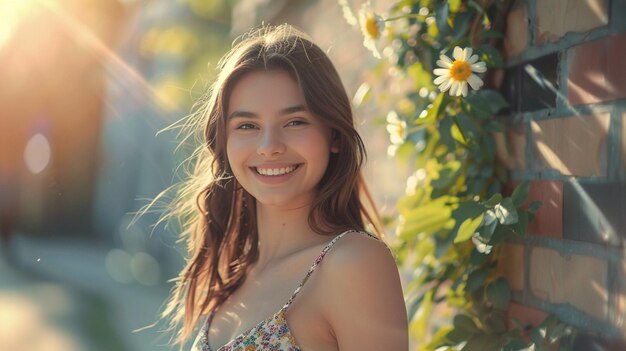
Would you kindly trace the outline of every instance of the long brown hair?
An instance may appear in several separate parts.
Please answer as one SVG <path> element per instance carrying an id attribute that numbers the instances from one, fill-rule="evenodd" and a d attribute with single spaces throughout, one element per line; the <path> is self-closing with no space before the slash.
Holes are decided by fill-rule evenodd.
<path id="1" fill-rule="evenodd" d="M 348 97 L 337 72 L 327 55 L 303 33 L 286 24 L 275 27 L 266 26 L 246 34 L 220 61 L 218 76 L 186 126 L 187 130 L 199 129 L 203 131 L 200 137 L 201 145 L 188 161 L 194 167 L 188 179 L 179 184 L 171 210 L 161 218 L 177 218 L 182 226 L 181 241 L 187 241 L 187 264 L 175 280 L 176 284 L 163 315 L 169 319 L 171 328 L 179 330 L 174 341 L 182 346 L 189 338 L 201 316 L 223 303 L 244 281 L 248 267 L 258 259 L 258 236 L 256 224 L 255 199 L 242 188 L 232 174 L 226 155 L 226 112 L 230 94 L 237 81 L 250 72 L 262 70 L 285 70 L 301 87 L 308 109 L 332 130 L 333 138 L 339 147 L 339 153 L 331 153 L 328 167 L 317 188 L 317 195 L 308 218 L 309 225 L 318 234 L 333 235 L 346 229 L 367 230 L 382 238 L 383 232 L 379 217 L 361 173 L 361 168 L 366 156 L 365 147 L 354 126 L 353 115 Z"/>

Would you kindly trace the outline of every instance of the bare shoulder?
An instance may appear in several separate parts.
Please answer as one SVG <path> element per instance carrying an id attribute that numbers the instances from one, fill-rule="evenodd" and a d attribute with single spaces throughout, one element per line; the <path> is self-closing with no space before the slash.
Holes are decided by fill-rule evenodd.
<path id="1" fill-rule="evenodd" d="M 323 283 L 323 313 L 335 336 L 340 350 L 408 350 L 408 332 L 407 317 L 399 274 L 393 255 L 385 243 L 363 233 L 350 232 L 336 242 L 324 259 L 324 264 L 320 266 Z"/>
<path id="2" fill-rule="evenodd" d="M 329 262 L 325 266 L 334 266 L 332 271 L 336 274 L 341 273 L 336 269 L 345 270 L 354 270 L 356 274 L 367 267 L 378 270 L 383 269 L 397 271 L 396 264 L 390 249 L 382 240 L 374 238 L 363 232 L 349 232 L 339 239 L 330 250 L 325 259 Z"/>

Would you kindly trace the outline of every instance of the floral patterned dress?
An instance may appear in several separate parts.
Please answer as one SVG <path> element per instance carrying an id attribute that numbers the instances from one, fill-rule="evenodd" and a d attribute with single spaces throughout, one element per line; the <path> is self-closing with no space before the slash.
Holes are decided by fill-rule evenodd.
<path id="1" fill-rule="evenodd" d="M 281 309 L 268 318 L 244 332 L 216 351 L 254 351 L 258 350 L 279 351 L 299 351 L 302 349 L 298 345 L 287 324 L 285 314 L 287 310 L 310 276 L 320 263 L 329 250 L 341 237 L 350 232 L 356 232 L 353 230 L 349 230 L 338 235 L 326 245 L 288 301 Z M 208 343 L 209 330 L 213 317 L 217 309 L 210 313 L 204 326 L 200 332 L 194 343 L 191 351 L 212 351 Z M 370 236 L 377 239 L 376 237 L 369 233 L 364 233 Z"/>

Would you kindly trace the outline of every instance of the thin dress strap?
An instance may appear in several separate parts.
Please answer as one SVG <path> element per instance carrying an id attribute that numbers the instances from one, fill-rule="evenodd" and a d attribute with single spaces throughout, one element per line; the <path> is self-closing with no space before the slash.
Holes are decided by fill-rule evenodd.
<path id="1" fill-rule="evenodd" d="M 355 230 L 348 230 L 334 237 L 324 248 L 318 257 L 308 271 L 306 275 L 287 302 L 285 304 L 276 314 L 285 313 L 287 308 L 291 305 L 293 301 L 309 278 L 314 271 L 321 262 L 326 254 L 335 243 L 346 234 L 353 232 L 359 232 Z M 216 312 L 219 307 L 212 310 L 209 314 L 205 323 L 203 335 L 203 342 L 207 349 L 211 351 L 209 344 L 208 345 L 209 330 L 212 320 Z M 381 240 L 373 235 L 367 232 L 361 232 L 359 233 L 364 233 L 377 240 Z"/>
<path id="2" fill-rule="evenodd" d="M 287 309 L 291 304 L 311 275 L 321 262 L 326 254 L 335 243 L 346 234 L 353 232 L 359 232 L 355 230 L 348 230 L 338 235 L 327 244 L 322 251 L 318 257 L 308 271 L 306 275 L 294 292 L 290 298 L 281 309 L 282 312 Z M 362 232 L 378 240 L 380 240 L 375 236 L 367 232 Z"/>

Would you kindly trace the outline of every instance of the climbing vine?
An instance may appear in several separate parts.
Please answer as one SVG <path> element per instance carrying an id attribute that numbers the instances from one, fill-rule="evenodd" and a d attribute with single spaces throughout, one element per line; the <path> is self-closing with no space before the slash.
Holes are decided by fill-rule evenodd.
<path id="1" fill-rule="evenodd" d="M 403 87 L 391 104 L 385 121 L 391 144 L 387 152 L 404 164 L 410 163 L 412 174 L 407 178 L 406 192 L 397 204 L 398 216 L 392 224 L 396 227 L 397 241 L 394 245 L 399 263 L 413 272 L 406 290 L 410 331 L 420 350 L 566 350 L 572 347 L 575 330 L 551 315 L 538 326 L 527 326 L 505 315 L 513 295 L 507 280 L 498 274 L 497 265 L 502 243 L 511 237 L 525 235 L 528 224 L 541 204 L 536 201 L 528 204 L 528 182 L 523 182 L 507 197 L 502 195 L 502 187 L 508 180 L 507 170 L 497 162 L 495 135 L 503 136 L 504 126 L 499 114 L 505 113 L 509 104 L 495 86 L 494 73 L 504 65 L 498 48 L 502 40 L 503 21 L 511 4 L 510 0 L 407 0 L 395 2 L 386 13 L 375 13 L 366 2 L 357 13 L 347 0 L 339 0 L 347 22 L 361 28 L 365 45 L 380 62 L 373 70 L 384 87 L 378 87 L 382 93 L 393 87 Z M 375 83 L 364 83 L 354 97 L 357 104 L 374 95 Z"/>

